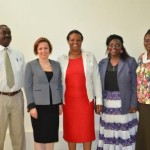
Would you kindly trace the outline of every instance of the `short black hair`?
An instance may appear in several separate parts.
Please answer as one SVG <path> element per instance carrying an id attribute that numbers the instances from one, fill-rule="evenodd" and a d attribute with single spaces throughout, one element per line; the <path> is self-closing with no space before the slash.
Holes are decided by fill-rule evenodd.
<path id="1" fill-rule="evenodd" d="M 123 44 L 124 42 L 122 37 L 118 35 L 114 34 L 111 34 L 113 35 L 108 36 L 106 40 L 106 46 L 108 46 L 111 41 L 115 39 L 120 41 L 122 44 L 122 49 L 124 51 L 120 54 L 120 58 L 123 60 L 128 59 L 126 58 L 130 57 L 125 48 Z M 108 54 L 108 57 L 110 57 L 110 54 Z"/>
<path id="2" fill-rule="evenodd" d="M 113 34 L 108 37 L 107 38 L 106 43 L 107 47 L 111 41 L 115 39 L 119 40 L 122 44 L 124 43 L 123 38 L 121 36 L 114 34 Z"/>
<path id="3" fill-rule="evenodd" d="M 80 35 L 81 37 L 82 42 L 83 40 L 83 36 L 81 32 L 77 30 L 73 30 L 69 32 L 67 36 L 67 41 L 69 41 L 69 39 L 70 35 L 75 33 Z"/>
<path id="4" fill-rule="evenodd" d="M 2 25 L 1 23 L 0 28 L 4 28 L 3 27 L 9 28 L 7 25 L 3 24 Z"/>
<path id="5" fill-rule="evenodd" d="M 146 35 L 150 34 L 150 29 L 148 29 L 148 30 L 144 36 L 144 39 Z"/>

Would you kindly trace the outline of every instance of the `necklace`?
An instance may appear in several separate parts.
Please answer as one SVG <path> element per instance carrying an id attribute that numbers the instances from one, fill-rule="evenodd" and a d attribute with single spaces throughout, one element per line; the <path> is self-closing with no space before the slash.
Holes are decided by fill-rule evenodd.
<path id="1" fill-rule="evenodd" d="M 39 61 L 40 65 L 44 68 L 46 68 L 50 67 L 50 65 L 49 61 L 47 62 L 43 62 Z"/>
<path id="2" fill-rule="evenodd" d="M 112 70 L 115 71 L 115 66 L 113 66 Z"/>
<path id="3" fill-rule="evenodd" d="M 111 65 L 112 71 L 116 71 L 118 67 L 119 59 L 110 59 L 110 63 Z"/>
<path id="4" fill-rule="evenodd" d="M 112 71 L 114 71 L 112 72 L 117 71 L 118 65 L 118 64 L 114 66 L 112 65 L 111 64 L 112 67 Z"/>
<path id="5" fill-rule="evenodd" d="M 42 67 L 47 68 L 51 65 L 49 64 L 45 65 L 41 64 Z"/>

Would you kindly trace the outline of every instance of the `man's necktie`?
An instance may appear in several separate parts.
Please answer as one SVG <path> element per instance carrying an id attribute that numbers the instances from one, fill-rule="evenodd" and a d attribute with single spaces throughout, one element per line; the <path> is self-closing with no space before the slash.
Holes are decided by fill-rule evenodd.
<path id="1" fill-rule="evenodd" d="M 14 76 L 11 63 L 10 60 L 10 58 L 9 58 L 7 50 L 9 49 L 5 48 L 4 51 L 5 49 L 5 66 L 6 72 L 7 84 L 9 88 L 12 88 L 14 85 Z"/>

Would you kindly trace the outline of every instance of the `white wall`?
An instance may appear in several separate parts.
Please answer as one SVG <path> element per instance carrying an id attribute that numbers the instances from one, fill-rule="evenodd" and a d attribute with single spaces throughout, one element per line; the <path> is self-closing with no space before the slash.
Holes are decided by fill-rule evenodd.
<path id="1" fill-rule="evenodd" d="M 83 49 L 91 51 L 95 54 L 98 61 L 105 56 L 106 47 L 105 46 L 105 41 L 107 37 L 111 34 L 119 34 L 124 38 L 125 46 L 129 54 L 137 58 L 144 49 L 143 44 L 143 37 L 145 33 L 150 27 L 150 10 L 149 12 L 150 0 L 10 0 L 1 0 L 0 7 L 0 24 L 7 24 L 11 28 L 13 36 L 11 46 L 21 50 L 24 54 L 27 62 L 28 61 L 35 58 L 33 51 L 33 45 L 36 39 L 42 36 L 47 37 L 51 42 L 53 46 L 53 53 L 50 57 L 53 59 L 57 59 L 58 56 L 64 53 L 68 53 L 68 46 L 66 40 L 66 36 L 70 30 L 77 29 L 82 32 L 84 36 Z M 30 137 L 32 131 L 29 116 L 26 112 L 25 108 L 25 124 L 28 150 L 32 150 L 32 137 Z M 60 148 L 68 146 L 62 139 L 61 133 L 62 131 L 62 117 L 61 115 L 60 130 L 60 142 L 56 145 L 64 145 L 62 146 L 57 146 L 55 150 L 63 150 Z M 10 150 L 10 143 L 9 138 L 7 135 L 5 146 L 5 150 Z M 96 131 L 98 128 L 98 117 L 96 114 Z"/>

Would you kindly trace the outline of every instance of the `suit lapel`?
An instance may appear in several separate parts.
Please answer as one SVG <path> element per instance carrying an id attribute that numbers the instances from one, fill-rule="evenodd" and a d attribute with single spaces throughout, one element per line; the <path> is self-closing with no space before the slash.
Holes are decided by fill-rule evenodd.
<path id="1" fill-rule="evenodd" d="M 69 56 L 65 55 L 63 57 L 63 62 L 61 63 L 62 67 L 62 75 L 64 79 L 66 78 L 66 74 L 69 62 Z"/>
<path id="2" fill-rule="evenodd" d="M 53 75 L 51 81 L 55 80 L 54 79 L 54 74 L 56 73 L 56 69 L 57 67 L 54 62 L 49 59 L 50 62 L 52 67 Z"/>
<path id="3" fill-rule="evenodd" d="M 118 71 L 117 74 L 119 74 L 123 67 L 125 63 L 125 62 L 120 59 L 118 67 Z"/>
<path id="4" fill-rule="evenodd" d="M 106 60 L 103 60 L 102 64 L 103 62 L 102 74 L 104 80 L 105 78 L 106 70 L 108 65 L 109 59 L 104 59 Z"/>
<path id="5" fill-rule="evenodd" d="M 38 58 L 36 62 L 38 67 L 39 67 L 41 74 L 43 74 L 43 80 L 47 81 L 48 83 L 48 81 L 47 77 L 40 64 Z"/>
<path id="6" fill-rule="evenodd" d="M 105 81 L 105 76 L 108 64 L 109 60 L 108 58 L 103 60 L 102 61 L 100 66 L 100 70 L 101 80 L 103 91 L 105 87 L 104 85 Z"/>
<path id="7" fill-rule="evenodd" d="M 49 61 L 52 67 L 52 71 L 55 72 L 56 68 L 55 63 L 49 59 Z"/>
<path id="8" fill-rule="evenodd" d="M 82 56 L 83 62 L 84 72 L 86 76 L 86 74 L 87 70 L 86 72 L 87 64 L 85 63 L 87 63 L 86 59 L 87 60 L 86 56 L 87 58 L 87 54 L 84 52 L 82 52 Z"/>

